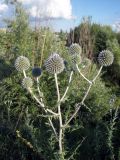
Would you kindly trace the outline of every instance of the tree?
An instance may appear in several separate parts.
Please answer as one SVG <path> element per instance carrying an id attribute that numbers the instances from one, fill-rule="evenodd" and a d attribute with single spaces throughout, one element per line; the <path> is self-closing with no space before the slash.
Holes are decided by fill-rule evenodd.
<path id="1" fill-rule="evenodd" d="M 28 16 L 23 7 L 21 3 L 17 2 L 16 2 L 11 5 L 14 5 L 15 9 L 15 14 L 12 20 L 7 19 L 3 20 L 6 22 L 7 26 L 6 33 L 7 39 L 7 43 L 8 49 L 5 51 L 9 54 L 7 55 L 12 57 L 12 58 L 17 56 L 16 54 L 20 55 L 25 55 L 25 54 L 29 56 L 28 54 L 32 51 L 32 45 L 33 43 L 31 43 L 31 32 L 30 34 L 31 30 L 29 28 L 29 20 Z M 30 46 L 30 42 L 31 44 Z"/>

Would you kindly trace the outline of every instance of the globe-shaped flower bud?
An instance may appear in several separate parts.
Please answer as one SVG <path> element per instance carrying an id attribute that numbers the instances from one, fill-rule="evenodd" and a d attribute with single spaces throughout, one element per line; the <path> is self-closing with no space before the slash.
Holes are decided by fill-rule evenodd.
<path id="1" fill-rule="evenodd" d="M 41 68 L 37 67 L 36 67 L 32 69 L 32 73 L 33 77 L 39 77 L 40 76 L 42 71 L 41 72 Z"/>
<path id="2" fill-rule="evenodd" d="M 55 53 L 53 53 L 47 60 L 45 63 L 46 70 L 50 73 L 53 74 L 57 73 L 55 74 L 57 74 L 61 73 L 64 69 L 64 61 L 60 56 L 59 54 Z"/>
<path id="3" fill-rule="evenodd" d="M 100 53 L 98 57 L 98 61 L 101 66 L 109 66 L 113 63 L 114 59 L 113 53 L 108 50 L 104 50 L 101 52 Z"/>
<path id="4" fill-rule="evenodd" d="M 91 60 L 87 58 L 85 58 L 82 60 L 81 67 L 83 68 L 90 67 L 91 64 Z"/>
<path id="5" fill-rule="evenodd" d="M 76 54 L 74 55 L 72 55 L 71 58 L 72 64 L 74 65 L 78 64 L 77 65 L 81 63 L 81 56 Z"/>
<path id="6" fill-rule="evenodd" d="M 30 62 L 28 58 L 23 56 L 20 56 L 16 59 L 15 64 L 15 68 L 19 71 L 23 71 L 24 69 L 24 71 L 29 69 L 30 66 Z"/>
<path id="7" fill-rule="evenodd" d="M 70 46 L 69 51 L 71 55 L 77 54 L 81 54 L 82 50 L 79 44 L 75 43 L 74 43 Z"/>
<path id="8" fill-rule="evenodd" d="M 29 77 L 25 77 L 22 82 L 22 86 L 27 89 L 31 88 L 33 84 L 33 82 L 31 78 Z"/>

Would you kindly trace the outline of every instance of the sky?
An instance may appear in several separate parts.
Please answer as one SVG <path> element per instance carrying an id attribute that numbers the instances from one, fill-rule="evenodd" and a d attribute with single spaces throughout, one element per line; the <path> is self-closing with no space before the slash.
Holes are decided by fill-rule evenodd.
<path id="1" fill-rule="evenodd" d="M 93 23 L 94 22 L 95 22 L 103 24 L 107 24 L 111 25 L 115 23 L 120 20 L 120 0 L 72 0 L 71 3 L 72 1 L 73 10 L 73 14 L 75 14 L 77 16 L 76 23 L 80 23 L 79 22 L 81 19 L 81 17 L 86 16 L 92 16 Z"/>
<path id="2" fill-rule="evenodd" d="M 119 24 L 120 20 L 120 0 L 17 0 L 21 2 L 22 2 L 24 6 L 30 15 L 33 22 L 35 18 L 43 18 L 45 17 L 51 19 L 49 23 L 56 31 L 61 29 L 66 30 L 68 30 L 73 27 L 79 25 L 83 16 L 91 16 L 92 18 L 92 22 L 94 22 L 102 24 L 106 24 L 110 25 L 114 27 Z M 12 15 L 12 9 L 11 5 L 4 4 L 4 0 L 0 0 L 0 27 L 4 27 L 2 20 L 4 18 L 13 16 Z"/>

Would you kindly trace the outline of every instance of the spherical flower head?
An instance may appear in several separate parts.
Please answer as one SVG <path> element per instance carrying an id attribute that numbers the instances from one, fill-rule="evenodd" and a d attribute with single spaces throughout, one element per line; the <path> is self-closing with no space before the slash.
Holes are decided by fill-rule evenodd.
<path id="1" fill-rule="evenodd" d="M 31 78 L 29 77 L 25 77 L 22 82 L 22 86 L 27 89 L 31 88 L 33 84 L 33 82 Z"/>
<path id="2" fill-rule="evenodd" d="M 82 68 L 89 67 L 91 64 L 91 60 L 87 58 L 84 58 L 82 61 L 81 66 Z"/>
<path id="3" fill-rule="evenodd" d="M 78 64 L 77 65 L 81 63 L 81 56 L 76 54 L 74 55 L 72 55 L 71 58 L 72 64 L 74 65 Z"/>
<path id="4" fill-rule="evenodd" d="M 36 67 L 32 69 L 32 73 L 33 77 L 37 77 L 36 78 L 40 76 L 42 71 L 41 72 L 41 68 L 37 67 Z"/>
<path id="5" fill-rule="evenodd" d="M 58 74 L 61 73 L 64 69 L 64 61 L 60 56 L 59 54 L 55 53 L 53 53 L 47 60 L 45 63 L 45 67 L 48 72 L 52 74 L 56 74 L 54 73 Z"/>
<path id="6" fill-rule="evenodd" d="M 15 67 L 17 70 L 21 72 L 24 71 L 28 70 L 30 66 L 30 62 L 28 58 L 23 56 L 19 56 L 16 60 L 15 63 Z"/>
<path id="7" fill-rule="evenodd" d="M 114 56 L 112 52 L 108 50 L 104 50 L 101 52 L 100 53 L 98 57 L 98 61 L 101 66 L 109 66 L 113 63 L 114 59 Z"/>
<path id="8" fill-rule="evenodd" d="M 71 55 L 73 55 L 78 54 L 76 55 L 81 54 L 82 50 L 79 44 L 75 43 L 74 43 L 70 46 L 69 51 Z"/>

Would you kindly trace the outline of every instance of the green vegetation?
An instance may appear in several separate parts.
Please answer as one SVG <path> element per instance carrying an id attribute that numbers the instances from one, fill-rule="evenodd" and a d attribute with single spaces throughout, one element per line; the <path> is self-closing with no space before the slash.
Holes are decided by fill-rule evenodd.
<path id="1" fill-rule="evenodd" d="M 64 115 L 64 121 L 66 121 L 75 110 L 75 105 L 80 103 L 88 87 L 88 83 L 80 76 L 73 64 L 73 62 L 77 63 L 76 59 L 71 62 L 68 47 L 73 43 L 78 43 L 82 48 L 82 61 L 78 65 L 84 75 L 91 80 L 94 78 L 100 67 L 97 60 L 98 54 L 103 50 L 110 50 L 114 55 L 114 63 L 109 67 L 105 67 L 91 89 L 89 94 L 85 102 L 81 107 L 78 113 L 65 130 L 64 135 L 64 149 L 65 159 L 76 160 L 120 160 L 120 121 L 119 123 L 120 112 L 120 34 L 113 31 L 110 26 L 103 26 L 91 23 L 91 18 L 83 19 L 82 23 L 72 31 L 67 34 L 61 31 L 60 33 L 55 33 L 48 28 L 42 28 L 32 29 L 29 24 L 28 16 L 22 7 L 19 3 L 15 3 L 15 20 L 5 20 L 7 27 L 5 32 L 1 30 L 0 33 L 0 108 L 0 160 L 49 160 L 59 159 L 58 150 L 58 143 L 56 140 L 48 121 L 48 117 L 45 117 L 42 109 L 38 107 L 35 100 L 30 95 L 21 85 L 23 78 L 22 73 L 16 71 L 14 64 L 16 58 L 20 56 L 25 56 L 30 60 L 31 66 L 27 73 L 34 80 L 36 79 L 32 77 L 32 67 L 40 67 L 42 72 L 41 73 L 39 87 L 44 94 L 43 99 L 46 105 L 51 107 L 49 108 L 56 112 L 55 106 L 57 97 L 56 92 L 54 76 L 45 71 L 44 61 L 54 52 L 60 53 L 60 56 L 67 61 L 65 61 L 65 71 L 61 73 L 58 77 L 60 88 L 60 92 L 63 94 L 68 83 L 69 77 L 72 70 L 74 71 L 74 76 L 71 83 L 70 88 L 64 101 L 61 105 L 62 114 Z M 53 118 L 53 122 L 56 128 L 58 128 L 58 121 Z M 34 92 L 37 92 L 36 84 L 34 84 Z"/>

